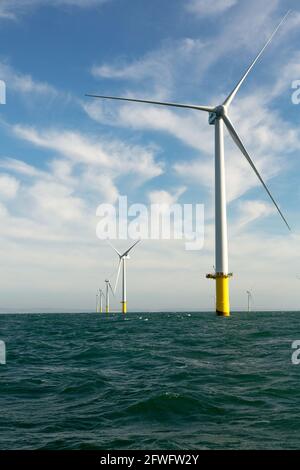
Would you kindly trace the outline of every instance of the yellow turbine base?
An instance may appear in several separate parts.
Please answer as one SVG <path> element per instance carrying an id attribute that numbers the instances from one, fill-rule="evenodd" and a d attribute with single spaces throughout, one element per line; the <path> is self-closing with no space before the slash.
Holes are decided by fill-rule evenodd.
<path id="1" fill-rule="evenodd" d="M 106 309 L 106 313 L 109 313 L 109 309 L 107 307 Z"/>
<path id="2" fill-rule="evenodd" d="M 122 313 L 125 314 L 127 313 L 127 302 L 122 302 Z"/>
<path id="3" fill-rule="evenodd" d="M 216 312 L 218 316 L 223 316 L 227 317 L 230 316 L 229 292 L 229 280 L 228 276 L 224 275 L 225 276 L 216 276 Z"/>

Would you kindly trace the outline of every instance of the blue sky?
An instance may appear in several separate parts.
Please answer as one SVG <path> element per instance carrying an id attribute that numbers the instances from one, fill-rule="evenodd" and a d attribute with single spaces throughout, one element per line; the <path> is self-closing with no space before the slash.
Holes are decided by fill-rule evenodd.
<path id="1" fill-rule="evenodd" d="M 295 0 L 238 1 L 234 0 L 151 0 L 1 0 L 0 5 L 0 78 L 7 83 L 7 104 L 0 107 L 0 202 L 1 310 L 84 310 L 93 309 L 95 289 L 101 286 L 105 277 L 115 271 L 117 261 L 111 249 L 96 237 L 96 208 L 104 202 L 116 203 L 118 195 L 127 195 L 130 203 L 170 202 L 204 203 L 206 216 L 204 250 L 197 252 L 186 252 L 182 241 L 145 241 L 137 247 L 129 266 L 128 279 L 129 309 L 213 309 L 214 284 L 204 278 L 214 265 L 213 174 L 213 128 L 207 125 L 207 116 L 187 110 L 173 110 L 141 105 L 93 101 L 83 95 L 91 92 L 214 105 L 224 99 L 288 8 L 293 8 L 292 13 L 238 94 L 230 113 L 236 127 L 292 227 L 289 234 L 244 159 L 226 137 L 226 149 L 230 266 L 234 274 L 231 286 L 232 309 L 241 309 L 246 307 L 246 289 L 252 289 L 256 309 L 298 309 L 300 304 L 299 209 L 299 191 L 300 107 L 292 103 L 292 81 L 300 78 L 299 24 L 300 18 Z M 119 308 L 118 295 L 113 307 Z M 119 241 L 120 249 L 128 243 Z"/>

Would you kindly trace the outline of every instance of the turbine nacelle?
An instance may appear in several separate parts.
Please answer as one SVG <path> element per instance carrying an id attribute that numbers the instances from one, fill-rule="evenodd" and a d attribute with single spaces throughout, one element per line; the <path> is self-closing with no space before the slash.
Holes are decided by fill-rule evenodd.
<path id="1" fill-rule="evenodd" d="M 219 105 L 214 108 L 212 112 L 209 113 L 209 120 L 208 120 L 210 125 L 215 125 L 216 120 L 224 117 L 227 113 L 227 107 L 224 105 Z"/>
<path id="2" fill-rule="evenodd" d="M 214 110 L 214 112 L 219 118 L 224 116 L 227 112 L 227 109 L 225 105 L 221 105 L 217 106 Z"/>

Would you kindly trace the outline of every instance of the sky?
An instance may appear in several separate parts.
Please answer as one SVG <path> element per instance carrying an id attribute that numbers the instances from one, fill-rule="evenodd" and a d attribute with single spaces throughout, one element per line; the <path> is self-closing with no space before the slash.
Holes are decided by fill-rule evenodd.
<path id="1" fill-rule="evenodd" d="M 89 99 L 84 94 L 94 93 L 217 106 L 226 97 L 276 25 L 290 7 L 293 11 L 239 92 L 230 110 L 231 119 L 292 228 L 289 233 L 250 167 L 226 134 L 225 144 L 230 268 L 234 275 L 231 284 L 231 304 L 233 311 L 246 309 L 248 288 L 253 292 L 253 308 L 264 310 L 300 309 L 300 256 L 299 189 L 300 106 L 292 102 L 292 82 L 300 79 L 300 17 L 296 0 L 238 0 L 104 0 L 0 0 L 0 79 L 6 82 L 7 103 L 0 106 L 0 311 L 92 311 L 95 307 L 95 293 L 109 276 L 114 283 L 118 259 L 111 247 L 96 235 L 98 205 L 106 203 L 117 204 L 119 196 L 126 195 L 129 203 L 205 204 L 205 242 L 201 251 L 187 251 L 183 240 L 143 240 L 134 250 L 128 264 L 128 310 L 214 310 L 214 283 L 204 276 L 213 271 L 214 261 L 213 159 L 214 149 L 213 126 L 208 126 L 206 114 L 194 111 Z M 132 240 L 115 240 L 118 250 L 127 249 Z M 119 289 L 111 303 L 113 309 L 120 309 Z"/>

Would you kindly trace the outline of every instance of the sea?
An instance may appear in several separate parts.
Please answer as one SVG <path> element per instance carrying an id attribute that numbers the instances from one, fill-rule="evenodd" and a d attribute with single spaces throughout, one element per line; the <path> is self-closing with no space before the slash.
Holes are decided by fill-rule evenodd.
<path id="1" fill-rule="evenodd" d="M 0 339 L 6 344 L 6 364 L 0 365 L 0 449 L 103 450 L 127 449 L 158 450 L 248 449 L 300 449 L 300 364 L 292 360 L 292 355 L 297 358 L 294 341 L 300 340 L 300 312 L 267 312 L 233 313 L 230 318 L 221 318 L 210 312 L 143 312 L 124 315 L 118 313 L 4 314 L 0 316 Z"/>

